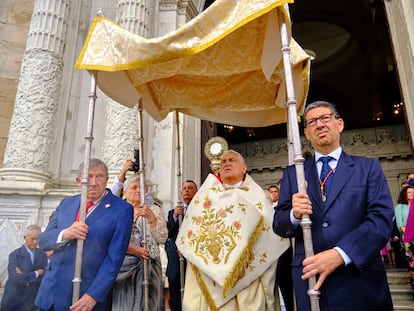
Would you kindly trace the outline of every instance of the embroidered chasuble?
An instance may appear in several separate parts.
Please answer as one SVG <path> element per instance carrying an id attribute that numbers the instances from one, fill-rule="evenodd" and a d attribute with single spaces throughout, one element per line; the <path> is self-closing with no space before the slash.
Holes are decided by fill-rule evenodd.
<path id="1" fill-rule="evenodd" d="M 189 263 L 187 270 L 184 293 L 183 310 L 249 310 L 254 300 L 258 310 L 274 310 L 274 284 L 277 259 L 288 247 L 289 241 L 278 236 L 272 231 L 272 225 L 274 210 L 265 196 L 263 189 L 247 174 L 244 182 L 240 187 L 226 190 L 219 180 L 212 174 L 210 174 L 192 200 L 184 219 L 176 241 L 177 246 Z"/>

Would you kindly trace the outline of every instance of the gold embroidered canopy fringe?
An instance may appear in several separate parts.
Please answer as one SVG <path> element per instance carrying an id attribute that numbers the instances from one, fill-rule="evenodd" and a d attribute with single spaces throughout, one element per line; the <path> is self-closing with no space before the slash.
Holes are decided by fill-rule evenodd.
<path id="1" fill-rule="evenodd" d="M 93 22 L 85 44 L 74 68 L 100 71 L 97 77 L 97 84 L 102 91 L 121 104 L 132 107 L 141 99 L 145 110 L 157 121 L 162 120 L 170 112 L 175 110 L 194 117 L 215 122 L 244 126 L 266 126 L 287 121 L 286 101 L 287 97 L 282 57 L 277 51 L 281 50 L 279 27 L 281 20 L 289 20 L 288 12 L 283 5 L 293 1 L 281 0 L 245 0 L 241 1 L 217 1 L 208 9 L 180 28 L 161 37 L 149 39 L 144 38 L 129 32 L 104 17 L 97 17 Z M 290 60 L 292 68 L 298 113 L 303 110 L 309 84 L 309 57 L 293 39 L 290 42 L 291 55 Z"/>

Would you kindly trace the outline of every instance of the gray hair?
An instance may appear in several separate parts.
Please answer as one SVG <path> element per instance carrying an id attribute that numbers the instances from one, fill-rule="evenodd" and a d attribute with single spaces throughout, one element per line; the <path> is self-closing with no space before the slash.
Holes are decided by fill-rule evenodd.
<path id="1" fill-rule="evenodd" d="M 136 175 L 132 176 L 131 176 L 127 178 L 124 182 L 123 187 L 123 191 L 126 191 L 131 183 L 135 181 L 140 179 L 140 176 Z"/>
<path id="2" fill-rule="evenodd" d="M 105 168 L 104 169 L 107 177 L 109 175 L 107 166 L 102 160 L 95 158 L 93 158 L 89 160 L 89 169 L 94 168 L 101 167 Z M 84 164 L 84 162 L 82 162 L 79 167 L 78 172 L 78 177 L 80 177 L 83 172 Z"/>
<path id="3" fill-rule="evenodd" d="M 232 149 L 228 149 L 230 150 L 225 151 L 222 156 L 222 158 L 226 155 L 230 153 L 236 154 L 244 165 L 245 163 L 245 161 L 243 156 L 238 152 Z"/>
<path id="4" fill-rule="evenodd" d="M 41 232 L 41 230 L 40 226 L 39 226 L 35 224 L 31 224 L 33 225 L 29 225 L 25 230 L 25 234 L 24 234 L 25 236 L 29 235 L 30 232 L 35 231 Z"/>
<path id="5" fill-rule="evenodd" d="M 305 121 L 305 118 L 308 112 L 314 108 L 323 107 L 329 108 L 334 117 L 339 118 L 340 118 L 340 116 L 337 110 L 333 104 L 329 102 L 325 101 L 316 101 L 311 103 L 306 106 L 303 114 L 303 118 Z"/>

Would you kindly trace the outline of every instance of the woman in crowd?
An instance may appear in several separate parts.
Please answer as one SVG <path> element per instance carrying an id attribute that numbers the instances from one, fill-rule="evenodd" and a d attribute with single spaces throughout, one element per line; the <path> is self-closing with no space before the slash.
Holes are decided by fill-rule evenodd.
<path id="1" fill-rule="evenodd" d="M 112 311 L 139 310 L 144 310 L 144 304 L 143 277 L 144 277 L 143 264 L 144 260 L 148 260 L 149 304 L 152 310 L 156 311 L 163 310 L 163 290 L 164 286 L 162 276 L 162 269 L 160 255 L 159 244 L 165 243 L 168 233 L 166 222 L 162 216 L 160 208 L 154 204 L 150 206 L 141 203 L 140 188 L 140 181 L 139 176 L 133 176 L 126 179 L 123 186 L 123 198 L 133 205 L 134 209 L 134 222 L 132 230 L 131 240 L 120 272 L 113 290 L 112 299 Z M 145 229 L 146 247 L 142 247 L 144 233 Z"/>
<path id="2" fill-rule="evenodd" d="M 401 241 L 404 241 L 404 234 L 406 229 L 407 219 L 412 201 L 414 197 L 414 186 L 406 186 L 401 190 L 395 210 L 395 217 L 396 223 L 401 235 Z M 408 264 L 408 268 L 411 285 L 413 292 L 413 299 L 414 297 L 414 242 L 404 242 L 404 248 L 406 257 Z"/>

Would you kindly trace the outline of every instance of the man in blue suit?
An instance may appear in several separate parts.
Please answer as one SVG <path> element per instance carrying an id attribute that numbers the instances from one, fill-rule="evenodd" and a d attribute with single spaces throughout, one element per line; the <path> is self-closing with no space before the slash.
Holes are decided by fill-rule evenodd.
<path id="1" fill-rule="evenodd" d="M 41 232 L 41 228 L 36 225 L 31 225 L 26 228 L 24 236 L 24 245 L 10 253 L 8 265 L 8 279 L 6 283 L 1 305 L 1 311 L 18 311 L 16 310 L 32 311 L 36 310 L 34 302 L 47 262 L 47 256 L 45 252 L 41 251 L 38 247 L 39 236 Z"/>
<path id="2" fill-rule="evenodd" d="M 348 155 L 340 147 L 340 135 L 344 128 L 344 122 L 333 105 L 327 102 L 321 101 L 312 103 L 305 108 L 304 116 L 305 136 L 311 143 L 315 151 L 315 156 L 305 161 L 304 166 L 307 193 L 298 192 L 295 167 L 286 168 L 282 179 L 278 206 L 274 215 L 273 230 L 279 235 L 285 237 L 295 237 L 295 250 L 292 266 L 292 272 L 298 311 L 310 310 L 309 298 L 307 294 L 309 278 L 315 276 L 317 280 L 313 290 L 320 291 L 319 302 L 320 310 L 351 310 L 356 311 L 379 310 L 394 310 L 383 263 L 379 252 L 389 239 L 392 229 L 393 205 L 387 182 L 378 160 Z M 300 220 L 303 214 L 309 215 L 312 222 L 312 240 L 315 255 L 305 258 L 304 243 Z M 328 157 L 325 166 L 318 160 L 322 157 Z M 328 172 L 320 179 L 321 171 Z"/>
<path id="3" fill-rule="evenodd" d="M 183 201 L 183 205 L 180 205 L 169 211 L 167 223 L 168 233 L 168 238 L 165 244 L 168 260 L 166 274 L 168 278 L 170 298 L 170 303 L 171 311 L 182 311 L 181 292 L 180 269 L 180 257 L 175 243 L 179 230 L 179 217 L 183 217 L 189 204 L 197 191 L 197 186 L 194 181 L 188 180 L 183 183 L 181 191 L 181 196 Z M 185 260 L 183 257 L 184 264 L 186 264 Z"/>
<path id="4" fill-rule="evenodd" d="M 78 217 L 81 196 L 77 195 L 64 199 L 57 208 L 46 229 L 40 236 L 39 244 L 41 249 L 54 251 L 40 287 L 35 303 L 41 310 L 65 311 L 69 310 L 76 311 L 105 311 L 107 306 L 107 298 L 125 256 L 130 239 L 133 217 L 133 210 L 130 204 L 115 196 L 106 187 L 108 179 L 108 169 L 103 161 L 96 159 L 90 159 L 89 166 L 87 199 L 90 203 L 85 222 L 75 221 Z M 73 282 L 75 263 L 77 239 L 84 239 L 79 299 L 72 305 Z M 78 176 L 76 180 L 79 186 L 83 176 L 83 164 L 81 164 Z"/>

